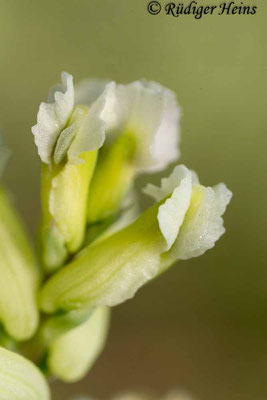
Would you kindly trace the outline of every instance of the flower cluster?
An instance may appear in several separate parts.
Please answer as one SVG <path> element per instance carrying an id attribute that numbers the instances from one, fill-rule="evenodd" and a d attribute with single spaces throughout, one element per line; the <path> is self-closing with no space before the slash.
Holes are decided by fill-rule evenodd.
<path id="1" fill-rule="evenodd" d="M 155 201 L 147 210 L 139 213 L 138 197 L 134 188 L 135 177 L 140 174 L 161 171 L 179 158 L 180 129 L 179 125 L 181 112 L 174 93 L 154 82 L 140 81 L 124 85 L 113 82 L 85 80 L 74 86 L 72 75 L 62 73 L 62 84 L 51 90 L 47 103 L 41 103 L 37 117 L 37 123 L 32 130 L 41 161 L 41 189 L 42 215 L 35 257 L 23 228 L 3 189 L 0 190 L 0 267 L 1 271 L 0 316 L 2 327 L 0 334 L 0 360 L 3 364 L 0 373 L 0 388 L 5 393 L 3 399 L 49 400 L 50 396 L 46 381 L 41 373 L 32 363 L 16 353 L 22 353 L 37 363 L 44 373 L 71 383 L 81 379 L 91 367 L 103 348 L 108 331 L 110 308 L 134 296 L 139 288 L 181 260 L 199 256 L 212 247 L 224 232 L 222 216 L 231 198 L 231 193 L 223 183 L 210 188 L 201 185 L 195 172 L 182 165 L 176 166 L 168 177 L 162 179 L 159 187 L 149 184 L 142 190 Z M 0 166 L 7 156 L 0 146 Z M 11 387 L 17 378 L 19 382 L 13 394 Z"/>

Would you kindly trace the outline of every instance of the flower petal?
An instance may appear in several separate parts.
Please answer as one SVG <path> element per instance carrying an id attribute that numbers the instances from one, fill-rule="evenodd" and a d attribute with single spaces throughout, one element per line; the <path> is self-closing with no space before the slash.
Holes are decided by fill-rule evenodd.
<path id="1" fill-rule="evenodd" d="M 192 191 L 192 179 L 190 171 L 186 177 L 182 180 L 180 184 L 173 192 L 172 196 L 168 199 L 159 207 L 158 216 L 158 220 L 161 231 L 167 242 L 168 247 L 166 248 L 169 250 L 173 244 L 176 239 L 179 232 L 180 228 L 183 223 L 185 215 L 190 204 L 191 195 Z"/>
<path id="2" fill-rule="evenodd" d="M 136 136 L 137 149 L 135 162 L 139 171 L 156 171 L 165 167 L 171 162 L 175 160 L 178 156 L 179 129 L 178 125 L 180 112 L 175 96 L 171 91 L 154 82 L 137 81 L 127 85 L 118 85 L 116 93 L 117 100 L 118 125 L 116 131 L 126 132 L 130 132 Z"/>
<path id="3" fill-rule="evenodd" d="M 31 128 L 34 136 L 36 145 L 41 159 L 44 163 L 50 163 L 54 146 L 60 133 L 65 126 L 69 117 L 70 117 L 74 103 L 74 95 L 73 76 L 63 71 L 62 76 L 62 85 L 53 90 L 52 91 L 49 96 L 49 102 L 47 103 L 41 102 L 37 116 L 37 124 Z"/>
<path id="4" fill-rule="evenodd" d="M 214 247 L 215 243 L 225 231 L 223 223 L 222 215 L 231 199 L 232 194 L 223 183 L 212 188 L 208 187 L 206 188 L 202 186 L 197 187 L 197 196 L 192 195 L 192 201 L 177 239 L 174 244 L 170 252 L 176 259 L 188 259 L 202 255 L 207 250 Z M 196 203 L 201 205 L 196 207 Z"/>
<path id="5" fill-rule="evenodd" d="M 107 123 L 114 113 L 115 101 L 115 83 L 110 81 L 106 86 L 103 92 L 91 106 L 74 139 L 68 151 L 68 158 L 71 163 L 75 164 L 83 162 L 79 159 L 79 155 L 84 152 L 93 151 L 99 149 L 103 144 L 105 140 L 105 135 L 107 127 Z"/>
<path id="6" fill-rule="evenodd" d="M 192 173 L 184 165 L 176 166 L 168 178 L 162 178 L 160 187 L 149 184 L 143 189 L 143 192 L 149 195 L 159 202 L 171 194 L 173 194 L 159 207 L 158 216 L 159 224 L 161 231 L 167 242 L 169 250 L 173 244 L 179 232 L 179 230 L 182 224 L 187 210 L 189 206 L 192 190 Z"/>
<path id="7" fill-rule="evenodd" d="M 172 162 L 176 161 L 180 155 L 179 147 L 180 139 L 180 124 L 181 112 L 177 102 L 176 95 L 171 91 L 165 88 L 164 95 L 164 101 L 162 117 L 161 122 L 155 136 L 154 142 L 150 145 L 150 151 L 152 156 L 156 161 L 154 166 L 150 168 L 151 173 L 162 170 Z"/>
<path id="8" fill-rule="evenodd" d="M 161 179 L 161 183 L 160 187 L 154 186 L 156 185 L 148 184 L 144 189 L 143 187 L 143 192 L 151 197 L 157 201 L 161 201 L 162 200 L 166 197 L 173 193 L 174 190 L 181 184 L 182 180 L 188 176 L 189 174 L 192 175 L 192 173 L 186 166 L 182 165 L 177 165 L 173 170 L 169 176 Z"/>
<path id="9" fill-rule="evenodd" d="M 108 80 L 94 79 L 84 79 L 75 84 L 75 95 L 74 99 L 76 105 L 84 104 L 85 105 L 90 106 L 101 96 L 109 82 Z"/>

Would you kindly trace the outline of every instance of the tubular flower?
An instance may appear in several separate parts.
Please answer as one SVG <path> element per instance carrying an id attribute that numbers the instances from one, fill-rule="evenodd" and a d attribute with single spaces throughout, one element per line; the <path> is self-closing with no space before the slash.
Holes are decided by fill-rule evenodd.
<path id="1" fill-rule="evenodd" d="M 74 382 L 83 378 L 90 369 L 101 352 L 104 346 L 106 339 L 108 330 L 110 310 L 108 307 L 97 307 L 92 313 L 86 321 L 73 329 L 55 339 L 50 345 L 48 349 L 47 362 L 48 369 L 51 374 L 67 382 Z"/>
<path id="2" fill-rule="evenodd" d="M 107 218 L 117 212 L 125 195 L 129 189 L 135 176 L 142 172 L 148 172 L 159 171 L 178 158 L 179 154 L 179 130 L 180 110 L 173 92 L 153 82 L 138 81 L 127 85 L 117 85 L 115 93 L 115 112 L 113 116 L 107 123 L 107 131 L 106 140 L 100 151 L 96 170 L 92 182 L 88 202 L 88 220 L 90 224 Z M 79 87 L 79 99 L 86 101 L 86 92 L 90 100 L 93 87 L 97 94 L 102 91 L 100 82 L 94 85 L 88 81 Z"/>
<path id="3" fill-rule="evenodd" d="M 34 364 L 23 357 L 4 348 L 0 347 L 0 400 L 50 400 L 50 392 L 46 380 L 42 374 Z"/>
<path id="4" fill-rule="evenodd" d="M 52 90 L 48 98 L 48 103 L 41 103 L 37 117 L 37 123 L 32 129 L 42 164 L 42 181 L 41 185 L 43 218 L 40 232 L 42 259 L 43 264 L 48 270 L 52 270 L 62 265 L 70 253 L 75 253 L 83 242 L 86 224 L 87 200 L 90 182 L 94 171 L 99 149 L 103 144 L 105 137 L 106 118 L 112 113 L 113 95 L 115 84 L 110 82 L 98 97 L 89 106 L 81 105 L 75 105 L 73 79 L 70 74 L 62 73 L 62 85 Z"/>
<path id="5" fill-rule="evenodd" d="M 132 297 L 139 288 L 178 260 L 199 256 L 212 247 L 224 232 L 222 215 L 231 198 L 231 193 L 224 184 L 217 185 L 212 188 L 200 185 L 196 174 L 189 170 L 184 166 L 177 166 L 168 178 L 162 179 L 161 186 L 157 187 L 149 184 L 144 191 L 156 199 L 156 203 L 139 216 L 132 224 L 85 247 L 73 261 L 47 281 L 41 292 L 40 303 L 43 311 L 50 313 L 59 309 L 68 310 L 83 307 L 91 308 L 101 305 L 114 306 Z"/>

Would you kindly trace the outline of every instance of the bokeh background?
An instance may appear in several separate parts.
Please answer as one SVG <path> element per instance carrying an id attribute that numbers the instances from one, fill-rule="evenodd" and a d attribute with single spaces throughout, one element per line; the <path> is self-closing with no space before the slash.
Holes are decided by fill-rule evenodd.
<path id="1" fill-rule="evenodd" d="M 246 1 L 259 7 L 255 16 L 207 16 L 197 21 L 191 16 L 172 18 L 165 15 L 152 16 L 146 11 L 147 0 L 37 0 L 0 0 L 0 124 L 4 132 L 5 140 L 12 151 L 12 156 L 4 177 L 5 182 L 11 191 L 31 233 L 35 232 L 39 217 L 39 161 L 30 130 L 35 121 L 39 102 L 46 99 L 48 88 L 60 80 L 60 71 L 65 70 L 74 74 L 75 80 L 85 77 L 107 77 L 123 83 L 144 77 L 161 83 L 175 90 L 183 110 L 182 127 L 182 156 L 180 161 L 198 171 L 203 183 L 209 186 L 223 180 L 235 194 L 225 218 L 226 234 L 213 249 L 200 258 L 179 263 L 159 279 L 144 287 L 134 299 L 114 309 L 110 336 L 105 350 L 86 379 L 75 385 L 53 384 L 54 399 L 70 400 L 74 394 L 87 394 L 102 399 L 127 389 L 146 389 L 161 394 L 174 387 L 186 388 L 200 400 L 263 400 L 267 398 L 267 267 L 266 259 L 267 185 L 266 159 L 267 143 L 266 120 L 266 33 L 267 4 L 265 0 Z M 145 179 L 141 177 L 137 185 L 142 185 Z"/>

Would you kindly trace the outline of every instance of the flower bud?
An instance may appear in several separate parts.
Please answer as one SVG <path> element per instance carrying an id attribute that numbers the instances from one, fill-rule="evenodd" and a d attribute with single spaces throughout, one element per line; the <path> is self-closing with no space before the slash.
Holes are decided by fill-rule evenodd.
<path id="1" fill-rule="evenodd" d="M 42 289 L 40 301 L 42 310 L 49 313 L 61 309 L 68 310 L 83 307 L 91 308 L 100 305 L 114 306 L 132 297 L 139 288 L 178 260 L 191 258 L 202 254 L 208 249 L 214 246 L 215 242 L 224 232 L 223 221 L 221 217 L 231 197 L 231 193 L 223 183 L 211 188 L 200 185 L 195 174 L 183 166 L 178 166 L 168 178 L 163 179 L 160 188 L 150 185 L 146 188 L 146 192 L 153 196 L 158 202 L 144 212 L 129 226 L 101 240 L 97 240 L 83 249 L 73 261 L 49 280 Z"/>
<path id="2" fill-rule="evenodd" d="M 42 207 L 43 215 L 40 233 L 42 261 L 47 270 L 54 270 L 63 264 L 70 254 L 75 253 L 79 248 L 84 240 L 86 221 L 88 193 L 91 179 L 94 171 L 99 149 L 105 140 L 105 115 L 109 112 L 112 102 L 112 93 L 114 89 L 114 83 L 109 83 L 98 98 L 90 106 L 78 105 L 74 106 L 74 90 L 72 76 L 66 73 L 62 73 L 62 87 L 56 88 L 49 97 L 49 103 L 41 103 L 37 117 L 37 124 L 32 129 L 42 162 Z"/>
<path id="3" fill-rule="evenodd" d="M 9 335 L 18 340 L 25 340 L 32 336 L 38 324 L 38 313 L 36 301 L 36 293 L 38 281 L 38 275 L 30 246 L 20 221 L 2 188 L 0 188 L 0 273 L 1 277 L 0 284 L 0 319 Z"/>
<path id="4" fill-rule="evenodd" d="M 106 307 L 97 307 L 92 313 L 87 320 L 80 325 L 72 329 L 66 333 L 60 336 L 52 342 L 48 349 L 47 362 L 48 372 L 66 382 L 75 382 L 83 378 L 90 369 L 101 352 L 105 344 L 109 322 L 110 309 Z"/>
<path id="5" fill-rule="evenodd" d="M 50 394 L 47 382 L 42 374 L 34 364 L 22 356 L 0 347 L 0 394 L 1 400 L 50 400 Z"/>
<path id="6" fill-rule="evenodd" d="M 153 82 L 135 82 L 128 85 L 117 85 L 115 93 L 115 118 L 107 122 L 107 131 L 106 140 L 100 151 L 96 172 L 92 180 L 88 201 L 88 222 L 93 223 L 103 220 L 114 214 L 119 210 L 122 201 L 131 186 L 136 175 L 143 172 L 159 171 L 178 158 L 179 126 L 180 111 L 174 94 L 169 90 Z M 88 86 L 88 92 L 93 89 Z"/>

